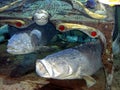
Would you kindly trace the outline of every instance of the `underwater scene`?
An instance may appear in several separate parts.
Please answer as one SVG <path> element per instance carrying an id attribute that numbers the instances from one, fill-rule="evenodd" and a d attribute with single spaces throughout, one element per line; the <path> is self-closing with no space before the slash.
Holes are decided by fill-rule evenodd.
<path id="1" fill-rule="evenodd" d="M 120 60 L 119 62 L 120 54 L 120 9 L 120 0 L 58 0 L 0 0 L 0 90 L 120 90 Z"/>

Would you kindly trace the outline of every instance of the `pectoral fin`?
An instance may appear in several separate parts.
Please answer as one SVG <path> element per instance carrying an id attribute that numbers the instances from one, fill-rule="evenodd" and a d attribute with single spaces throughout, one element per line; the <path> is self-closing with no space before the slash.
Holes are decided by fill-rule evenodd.
<path id="1" fill-rule="evenodd" d="M 88 88 L 92 86 L 96 83 L 96 80 L 90 76 L 83 76 L 83 78 L 86 82 Z"/>

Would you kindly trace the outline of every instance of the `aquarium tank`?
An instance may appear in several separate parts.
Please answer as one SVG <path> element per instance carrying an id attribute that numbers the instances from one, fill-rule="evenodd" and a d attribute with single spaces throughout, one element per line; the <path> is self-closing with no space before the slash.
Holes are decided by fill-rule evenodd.
<path id="1" fill-rule="evenodd" d="M 119 83 L 120 85 L 120 68 L 119 64 L 120 43 L 119 39 L 120 37 L 119 33 L 120 9 L 120 0 L 0 0 L 0 62 L 0 90 L 89 90 L 119 90 L 120 88 Z"/>

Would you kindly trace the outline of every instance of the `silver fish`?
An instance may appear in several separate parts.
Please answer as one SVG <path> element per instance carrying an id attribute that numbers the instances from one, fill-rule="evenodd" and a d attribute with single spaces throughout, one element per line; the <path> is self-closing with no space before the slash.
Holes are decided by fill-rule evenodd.
<path id="1" fill-rule="evenodd" d="M 8 39 L 7 51 L 8 53 L 13 54 L 24 54 L 32 52 L 36 50 L 38 50 L 39 44 L 41 40 L 41 32 L 38 30 L 34 30 L 29 33 L 25 32 L 17 34 L 14 34 L 10 39 L 9 41 Z"/>
<path id="2" fill-rule="evenodd" d="M 36 63 L 36 73 L 40 76 L 45 78 L 62 79 L 82 79 L 82 78 L 86 80 L 87 86 L 89 87 L 93 86 L 96 82 L 90 75 L 92 75 L 96 73 L 102 66 L 101 56 L 102 52 L 102 47 L 99 40 L 95 41 L 97 42 L 91 42 L 81 45 L 71 48 L 63 50 L 53 54 L 49 55 L 42 59 L 38 59 Z"/>
<path id="3" fill-rule="evenodd" d="M 7 49 L 8 47 L 7 51 L 8 53 L 13 54 L 25 54 L 33 52 L 40 49 L 41 47 L 42 46 L 43 46 L 50 41 L 53 36 L 57 33 L 56 27 L 50 22 L 48 22 L 49 16 L 49 14 L 44 10 L 39 9 L 34 13 L 33 18 L 33 20 L 36 22 L 32 24 L 26 28 L 21 29 L 23 30 L 18 30 L 15 32 L 17 33 L 13 35 L 8 42 Z M 13 28 L 10 32 L 12 33 Z M 17 28 L 15 28 L 16 31 Z"/>

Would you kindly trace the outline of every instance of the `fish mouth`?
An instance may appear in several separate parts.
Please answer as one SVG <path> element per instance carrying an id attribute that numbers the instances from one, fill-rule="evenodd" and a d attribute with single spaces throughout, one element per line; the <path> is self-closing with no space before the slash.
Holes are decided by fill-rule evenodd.
<path id="1" fill-rule="evenodd" d="M 16 48 L 18 47 L 13 47 L 9 45 L 7 45 L 7 52 L 11 54 L 17 53 L 18 51 L 21 52 L 21 50 L 19 49 Z"/>
<path id="2" fill-rule="evenodd" d="M 50 78 L 54 75 L 53 74 L 52 68 L 50 64 L 44 60 L 37 60 L 36 63 L 36 71 L 39 76 L 46 78 Z"/>
<path id="3" fill-rule="evenodd" d="M 20 49 L 22 48 L 15 46 L 17 47 L 14 47 L 10 45 L 8 45 L 7 48 L 7 52 L 11 54 L 17 55 L 18 54 L 25 54 L 30 53 L 30 50 L 23 48 L 25 49 Z"/>
<path id="4" fill-rule="evenodd" d="M 17 50 L 7 49 L 7 52 L 11 54 L 19 54 L 23 54 L 19 52 L 21 52 L 21 50 Z"/>

